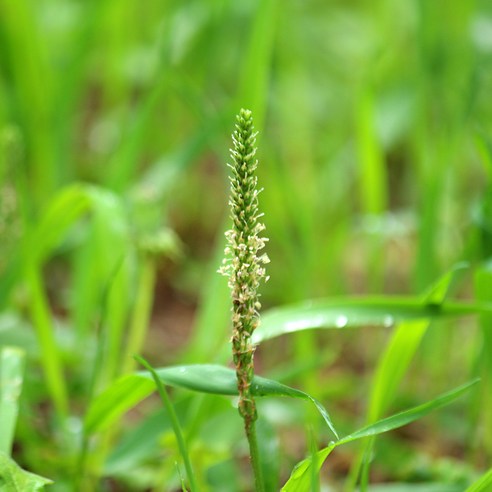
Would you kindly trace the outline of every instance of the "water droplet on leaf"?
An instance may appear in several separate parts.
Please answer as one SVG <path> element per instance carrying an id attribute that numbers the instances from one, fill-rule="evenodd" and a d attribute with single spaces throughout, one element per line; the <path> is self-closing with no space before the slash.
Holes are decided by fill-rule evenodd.
<path id="1" fill-rule="evenodd" d="M 348 323 L 348 319 L 347 316 L 343 315 L 341 315 L 337 317 L 335 321 L 335 325 L 337 328 L 341 328 L 346 327 Z"/>

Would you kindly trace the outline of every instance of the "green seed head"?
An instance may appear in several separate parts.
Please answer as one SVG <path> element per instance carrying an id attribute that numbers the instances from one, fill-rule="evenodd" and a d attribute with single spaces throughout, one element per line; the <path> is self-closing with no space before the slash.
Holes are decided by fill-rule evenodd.
<path id="1" fill-rule="evenodd" d="M 258 209 L 258 196 L 260 191 L 257 186 L 257 177 L 255 173 L 258 163 L 256 156 L 256 138 L 257 132 L 254 131 L 252 113 L 242 108 L 237 118 L 236 128 L 232 136 L 234 147 L 231 151 L 231 156 L 233 163 L 228 165 L 232 170 L 230 178 L 231 186 L 231 192 L 229 204 L 231 208 L 232 229 L 226 232 L 228 243 L 225 251 L 226 257 L 219 271 L 229 277 L 229 285 L 231 289 L 234 306 L 243 307 L 234 311 L 234 317 L 256 317 L 256 311 L 259 307 L 258 296 L 258 288 L 262 279 L 267 279 L 264 265 L 269 262 L 268 255 L 259 253 L 265 246 L 267 239 L 260 235 L 265 227 L 259 220 L 262 215 Z M 250 335 L 254 328 L 253 323 L 247 323 L 246 329 Z"/>
<path id="2" fill-rule="evenodd" d="M 260 307 L 258 289 L 261 281 L 267 279 L 264 265 L 269 262 L 268 255 L 259 253 L 264 247 L 267 239 L 260 235 L 265 227 L 259 220 L 261 216 L 258 209 L 258 196 L 260 192 L 257 187 L 257 179 L 255 172 L 259 161 L 255 158 L 256 150 L 255 144 L 257 134 L 254 130 L 251 111 L 242 109 L 237 117 L 236 128 L 232 136 L 234 147 L 231 151 L 232 164 L 228 164 L 232 171 L 230 177 L 231 189 L 230 200 L 232 227 L 226 234 L 228 244 L 225 251 L 226 257 L 219 271 L 229 277 L 228 284 L 231 290 L 233 331 L 232 336 L 233 356 L 238 381 L 239 397 L 239 410 L 245 421 L 247 426 L 256 419 L 256 409 L 251 387 L 254 371 L 253 362 L 254 348 L 251 342 L 251 335 L 259 323 L 258 311 Z"/>

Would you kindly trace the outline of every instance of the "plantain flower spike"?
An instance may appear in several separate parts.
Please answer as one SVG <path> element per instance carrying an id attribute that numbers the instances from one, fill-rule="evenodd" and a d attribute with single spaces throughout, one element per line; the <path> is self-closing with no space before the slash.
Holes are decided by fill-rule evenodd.
<path id="1" fill-rule="evenodd" d="M 255 421 L 257 417 L 255 402 L 251 392 L 251 384 L 254 373 L 253 359 L 254 355 L 254 348 L 251 342 L 252 334 L 259 324 L 259 312 L 260 307 L 258 290 L 261 280 L 268 280 L 264 265 L 269 262 L 268 255 L 259 253 L 265 246 L 266 238 L 259 236 L 266 227 L 259 220 L 262 216 L 258 208 L 258 196 L 261 191 L 257 186 L 257 177 L 255 173 L 258 163 L 256 156 L 256 138 L 257 134 L 254 130 L 252 114 L 250 110 L 240 109 L 232 138 L 234 148 L 230 150 L 233 163 L 228 165 L 231 169 L 230 181 L 231 185 L 229 204 L 231 208 L 232 229 L 225 233 L 228 242 L 225 252 L 226 257 L 219 272 L 228 277 L 228 284 L 231 290 L 232 302 L 232 320 L 233 328 L 232 337 L 233 359 L 236 369 L 239 394 L 239 411 L 247 427 Z"/>

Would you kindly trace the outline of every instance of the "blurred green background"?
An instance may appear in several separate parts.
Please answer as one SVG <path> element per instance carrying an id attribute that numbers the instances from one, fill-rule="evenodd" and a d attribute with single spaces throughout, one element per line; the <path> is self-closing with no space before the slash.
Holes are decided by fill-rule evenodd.
<path id="1" fill-rule="evenodd" d="M 155 364 L 227 361 L 229 301 L 225 280 L 215 273 L 220 263 L 227 220 L 227 161 L 235 115 L 242 106 L 253 110 L 259 145 L 260 202 L 267 228 L 270 282 L 261 290 L 264 308 L 316 297 L 363 294 L 419 294 L 458 261 L 468 261 L 473 267 L 453 292 L 459 296 L 492 299 L 491 278 L 492 232 L 490 175 L 492 171 L 492 4 L 488 1 L 409 0 L 405 1 L 227 0 L 164 1 L 150 0 L 0 0 L 0 344 L 22 346 L 29 354 L 23 417 L 19 422 L 16 456 L 28 468 L 67 484 L 71 473 L 59 467 L 61 445 L 52 416 L 83 415 L 87 400 L 116 377 L 134 368 L 130 355 L 142 348 Z M 356 331 L 273 341 L 257 354 L 259 373 L 278 375 L 335 404 L 343 427 L 355 419 L 362 423 L 373 370 L 389 334 L 369 328 Z M 374 479 L 436 479 L 462 474 L 468 477 L 491 461 L 490 394 L 483 390 L 468 407 L 462 420 L 453 412 L 415 428 L 414 434 L 392 436 L 380 450 Z M 473 374 L 492 374 L 490 320 L 439 323 L 428 332 L 401 391 L 402 402 L 419 402 L 419 392 L 436 393 Z M 281 477 L 304 455 L 296 437 L 282 461 Z M 131 490 L 143 490 L 160 482 L 149 471 L 138 484 L 119 478 Z M 223 449 L 205 452 L 203 468 L 212 470 L 223 457 Z M 334 462 L 335 476 L 345 476 L 356 450 Z M 210 408 L 202 420 L 208 425 L 216 415 Z"/>

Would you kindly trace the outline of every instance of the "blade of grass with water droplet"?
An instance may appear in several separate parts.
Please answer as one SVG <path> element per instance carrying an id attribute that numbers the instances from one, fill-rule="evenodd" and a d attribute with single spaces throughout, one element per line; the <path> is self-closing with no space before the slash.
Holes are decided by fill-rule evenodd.
<path id="1" fill-rule="evenodd" d="M 319 328 L 326 329 L 358 327 L 372 325 L 391 327 L 396 324 L 405 321 L 419 321 L 458 317 L 492 311 L 492 305 L 484 303 L 451 302 L 440 305 L 425 302 L 416 297 L 385 297 L 343 298 L 327 300 L 318 300 L 296 305 L 289 305 L 273 309 L 263 314 L 261 324 L 253 334 L 253 342 L 257 344 L 269 339 L 285 334 L 298 332 L 303 330 Z"/>

